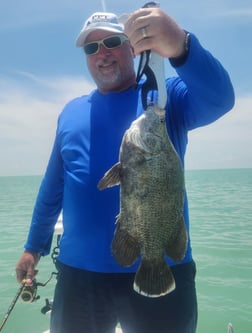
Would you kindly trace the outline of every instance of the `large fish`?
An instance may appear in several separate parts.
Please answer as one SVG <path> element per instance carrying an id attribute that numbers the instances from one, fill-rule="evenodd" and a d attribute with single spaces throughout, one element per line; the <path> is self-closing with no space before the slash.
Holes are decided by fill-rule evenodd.
<path id="1" fill-rule="evenodd" d="M 131 126 L 124 134 L 120 149 L 119 162 L 106 172 L 98 184 L 99 190 L 120 184 L 120 211 L 116 221 L 117 226 L 112 243 L 112 253 L 119 264 L 126 267 L 131 266 L 141 255 L 141 262 L 135 277 L 134 290 L 143 295 L 151 297 L 157 297 L 171 292 L 175 287 L 175 282 L 171 271 L 165 260 L 165 255 L 176 262 L 180 262 L 184 257 L 187 246 L 187 233 L 183 217 L 184 195 L 184 176 L 181 162 L 167 134 L 164 115 L 164 110 L 160 110 L 157 105 L 150 105 L 139 118 L 132 122 Z"/>

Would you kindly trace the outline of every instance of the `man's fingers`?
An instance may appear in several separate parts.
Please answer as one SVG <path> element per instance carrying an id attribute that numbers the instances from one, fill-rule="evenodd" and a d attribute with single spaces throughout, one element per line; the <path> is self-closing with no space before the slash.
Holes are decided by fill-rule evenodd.
<path id="1" fill-rule="evenodd" d="M 22 282 L 26 277 L 26 271 L 18 268 L 16 268 L 16 276 L 19 283 L 23 283 Z"/>

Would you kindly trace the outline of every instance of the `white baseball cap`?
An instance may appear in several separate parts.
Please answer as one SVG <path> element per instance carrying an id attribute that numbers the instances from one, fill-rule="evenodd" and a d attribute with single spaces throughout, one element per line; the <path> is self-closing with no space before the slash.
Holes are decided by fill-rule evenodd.
<path id="1" fill-rule="evenodd" d="M 86 21 L 76 40 L 76 46 L 81 47 L 83 47 L 85 40 L 89 33 L 90 33 L 95 30 L 104 30 L 117 33 L 123 33 L 124 31 L 124 25 L 120 23 L 119 23 L 118 19 L 116 15 L 112 13 L 101 12 L 97 12 L 93 14 L 86 20 Z"/>

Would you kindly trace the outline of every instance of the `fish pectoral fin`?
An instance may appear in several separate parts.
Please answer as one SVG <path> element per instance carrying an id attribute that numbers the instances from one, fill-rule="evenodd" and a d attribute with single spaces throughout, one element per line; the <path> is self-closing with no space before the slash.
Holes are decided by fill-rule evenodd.
<path id="1" fill-rule="evenodd" d="M 120 162 L 118 162 L 109 169 L 105 174 L 103 178 L 99 181 L 98 186 L 99 189 L 102 190 L 109 187 L 115 186 L 120 184 L 120 180 L 121 176 L 120 177 L 121 170 L 121 166 Z"/>
<path id="2" fill-rule="evenodd" d="M 122 229 L 119 224 L 115 232 L 114 238 L 112 242 L 111 249 L 112 247 L 112 252 L 117 262 L 121 265 L 125 267 L 128 267 L 134 264 L 134 263 L 140 254 L 140 249 L 139 245 L 137 241 L 134 237 L 129 234 L 127 230 L 123 229 Z"/>
<path id="3" fill-rule="evenodd" d="M 163 296 L 169 293 L 175 289 L 175 281 L 172 273 L 169 266 L 165 262 L 164 258 L 161 257 L 160 259 L 156 259 L 152 260 L 143 259 L 139 267 L 135 277 L 134 284 L 134 290 L 140 294 L 144 296 L 151 297 L 158 297 Z"/>
<path id="4" fill-rule="evenodd" d="M 165 248 L 165 253 L 166 251 L 167 256 L 175 262 L 179 263 L 184 257 L 187 249 L 188 240 L 188 236 L 184 221 L 185 220 L 181 221 L 181 227 L 175 238 L 174 238 L 172 242 L 169 242 Z"/>

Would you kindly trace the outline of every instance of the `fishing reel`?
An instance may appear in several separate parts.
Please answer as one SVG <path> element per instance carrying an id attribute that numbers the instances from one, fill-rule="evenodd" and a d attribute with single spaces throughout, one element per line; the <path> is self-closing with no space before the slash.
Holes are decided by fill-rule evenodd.
<path id="1" fill-rule="evenodd" d="M 33 284 L 29 286 L 23 285 L 21 288 L 20 294 L 19 296 L 22 300 L 23 302 L 27 303 L 31 303 L 39 299 L 40 297 L 41 296 L 37 296 L 37 290 L 39 286 L 41 287 L 45 287 L 55 274 L 56 277 L 59 274 L 56 272 L 52 272 L 51 275 L 48 280 L 44 283 L 38 282 L 35 280 L 33 280 Z"/>
<path id="2" fill-rule="evenodd" d="M 20 297 L 21 298 L 23 302 L 27 303 L 31 303 L 39 299 L 40 297 L 41 296 L 37 296 L 37 290 L 39 283 L 36 282 L 36 280 L 34 280 L 32 285 L 30 286 L 24 286 L 21 292 Z"/>
<path id="3" fill-rule="evenodd" d="M 27 303 L 31 303 L 39 299 L 40 297 L 41 296 L 37 296 L 37 290 L 39 286 L 41 287 L 45 287 L 50 280 L 52 279 L 53 275 L 56 275 L 56 277 L 58 273 L 54 272 L 52 272 L 51 275 L 48 280 L 44 283 L 38 282 L 34 279 L 32 285 L 28 286 L 24 285 L 20 294 L 20 297 L 23 302 Z M 60 235 L 58 235 L 57 242 L 57 246 L 53 249 L 52 254 L 51 256 L 54 263 L 55 264 L 57 256 L 58 256 L 59 252 L 59 247 Z"/>

